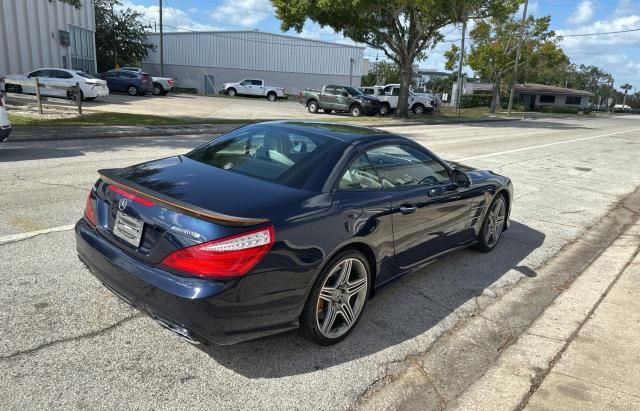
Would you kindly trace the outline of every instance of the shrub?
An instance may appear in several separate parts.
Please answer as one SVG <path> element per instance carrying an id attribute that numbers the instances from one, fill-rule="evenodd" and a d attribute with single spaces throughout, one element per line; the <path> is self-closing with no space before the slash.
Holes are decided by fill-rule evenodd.
<path id="1" fill-rule="evenodd" d="M 488 94 L 472 94 L 466 95 L 461 96 L 460 105 L 461 108 L 484 107 L 489 107 L 491 102 L 492 96 Z"/>
<path id="2" fill-rule="evenodd" d="M 569 114 L 578 114 L 579 111 L 578 108 L 573 107 L 555 106 L 542 106 L 539 110 L 540 112 L 547 113 Z"/>

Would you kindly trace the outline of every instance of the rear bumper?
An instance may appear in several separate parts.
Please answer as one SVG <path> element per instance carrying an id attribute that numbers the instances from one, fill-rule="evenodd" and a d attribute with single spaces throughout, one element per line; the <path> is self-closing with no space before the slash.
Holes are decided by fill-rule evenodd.
<path id="1" fill-rule="evenodd" d="M 79 258 L 104 285 L 120 298 L 156 319 L 165 326 L 170 325 L 180 327 L 187 331 L 191 339 L 201 342 L 211 342 L 223 345 L 232 344 L 296 328 L 298 327 L 298 319 L 284 318 L 275 307 L 271 310 L 253 305 L 250 301 L 242 301 L 243 282 L 247 279 L 227 281 L 221 281 L 178 276 L 143 262 L 131 256 L 106 240 L 82 219 L 75 226 L 76 246 Z"/>

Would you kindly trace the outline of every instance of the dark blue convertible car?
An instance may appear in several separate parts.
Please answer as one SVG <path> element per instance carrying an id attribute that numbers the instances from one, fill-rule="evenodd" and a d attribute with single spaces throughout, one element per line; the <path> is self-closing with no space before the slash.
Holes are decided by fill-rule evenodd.
<path id="1" fill-rule="evenodd" d="M 325 345 L 339 342 L 354 328 L 375 291 L 401 276 L 421 268 L 443 253 L 472 245 L 482 252 L 493 250 L 509 223 L 513 188 L 509 178 L 448 163 L 412 140 L 374 129 L 323 123 L 291 122 L 267 122 L 240 127 L 188 153 L 120 169 L 99 170 L 100 177 L 87 198 L 85 214 L 75 227 L 78 256 L 104 285 L 127 302 L 144 311 L 166 327 L 193 342 L 229 344 L 297 328 L 310 340 Z"/>

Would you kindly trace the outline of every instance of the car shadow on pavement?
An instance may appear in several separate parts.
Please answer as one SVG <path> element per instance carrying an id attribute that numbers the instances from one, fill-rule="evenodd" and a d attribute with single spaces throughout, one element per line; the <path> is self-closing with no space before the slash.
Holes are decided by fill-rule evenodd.
<path id="1" fill-rule="evenodd" d="M 507 283 L 511 284 L 536 275 L 532 269 L 521 264 L 526 257 L 543 244 L 544 234 L 520 223 L 512 222 L 511 228 L 504 233 L 501 243 L 490 253 L 481 253 L 474 250 L 463 250 L 445 256 L 420 271 L 410 274 L 377 293 L 369 302 L 357 327 L 345 340 L 333 346 L 320 347 L 302 338 L 295 331 L 231 346 L 198 346 L 220 364 L 248 378 L 277 378 L 308 373 L 353 361 L 371 355 L 400 344 L 407 343 L 407 347 L 399 350 L 408 354 L 416 349 L 423 350 L 444 331 L 442 320 L 455 321 L 458 314 L 453 311 L 482 294 L 495 297 L 494 292 L 484 290 L 509 273 L 510 278 L 502 279 Z M 419 336 L 425 341 L 409 341 Z"/>
<path id="2" fill-rule="evenodd" d="M 0 163 L 5 162 L 10 162 L 36 160 L 84 156 L 85 154 L 80 151 L 72 149 L 68 149 L 52 148 L 48 147 L 44 148 L 32 147 L 0 147 Z"/>

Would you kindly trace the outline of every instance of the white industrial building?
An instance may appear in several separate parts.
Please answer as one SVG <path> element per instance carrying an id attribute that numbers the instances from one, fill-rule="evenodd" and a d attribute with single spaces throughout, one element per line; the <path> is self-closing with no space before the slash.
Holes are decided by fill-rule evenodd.
<path id="1" fill-rule="evenodd" d="M 91 72 L 96 72 L 95 45 L 95 26 L 94 5 L 92 0 L 82 0 L 82 5 L 79 9 L 58 0 L 0 0 L 0 75 L 25 73 L 41 67 L 75 68 Z"/>
<path id="2" fill-rule="evenodd" d="M 315 40 L 285 35 L 254 31 L 212 31 L 208 32 L 173 32 L 164 34 L 164 76 L 176 78 L 178 87 L 197 89 L 198 93 L 214 94 L 220 91 L 224 82 L 235 82 L 247 78 L 262 79 L 269 85 L 283 87 L 290 93 L 295 94 L 306 88 L 319 88 L 326 84 L 337 84 L 359 86 L 361 82 L 364 47 Z M 143 68 L 153 75 L 160 75 L 159 34 L 149 33 L 149 39 L 156 47 L 143 63 Z"/>

